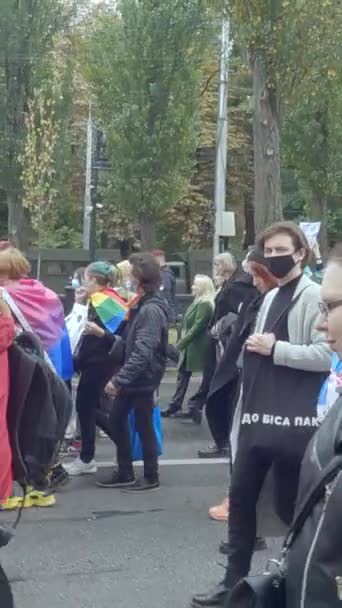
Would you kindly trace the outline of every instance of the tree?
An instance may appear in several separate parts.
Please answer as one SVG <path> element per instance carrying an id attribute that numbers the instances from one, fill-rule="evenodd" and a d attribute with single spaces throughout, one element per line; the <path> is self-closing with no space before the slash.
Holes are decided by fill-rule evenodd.
<path id="1" fill-rule="evenodd" d="M 0 34 L 1 43 L 0 48 L 0 175 L 2 187 L 2 197 L 8 208 L 8 229 L 10 239 L 22 247 L 27 241 L 27 221 L 22 203 L 21 168 L 19 160 L 26 132 L 25 115 L 35 87 L 39 87 L 40 78 L 43 77 L 47 54 L 52 45 L 55 34 L 64 27 L 70 15 L 71 4 L 63 0 L 23 0 L 19 2 L 15 0 L 3 0 L 1 5 Z"/>
<path id="2" fill-rule="evenodd" d="M 209 11 L 201 0 L 171 0 L 161 3 L 150 0 L 119 0 L 116 13 L 105 11 L 95 22 L 93 34 L 86 41 L 85 72 L 93 86 L 95 101 L 107 138 L 108 158 L 111 166 L 110 179 L 113 204 L 131 217 L 138 219 L 144 248 L 151 248 L 155 243 L 157 223 L 163 211 L 182 198 L 186 190 L 193 166 L 193 155 L 196 148 L 198 125 L 198 102 L 201 78 L 201 67 L 213 34 L 213 21 Z"/>
<path id="3" fill-rule="evenodd" d="M 282 218 L 282 205 L 280 175 L 281 160 L 280 151 L 280 134 L 281 119 L 286 111 L 286 105 L 299 89 L 308 96 L 313 77 L 317 72 L 317 66 L 323 67 L 322 72 L 327 77 L 329 66 L 337 52 L 339 45 L 338 33 L 341 27 L 341 6 L 337 0 L 295 0 L 291 2 L 279 0 L 250 0 L 246 2 L 239 0 L 232 0 L 229 4 L 237 41 L 247 49 L 253 73 L 254 91 L 254 142 L 255 182 L 255 218 L 257 231 L 261 230 L 272 221 Z"/>

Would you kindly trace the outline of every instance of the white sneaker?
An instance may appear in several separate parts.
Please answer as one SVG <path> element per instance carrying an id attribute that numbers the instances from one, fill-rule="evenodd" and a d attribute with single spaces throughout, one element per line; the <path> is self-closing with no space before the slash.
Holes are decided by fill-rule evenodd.
<path id="1" fill-rule="evenodd" d="M 72 463 L 64 465 L 63 466 L 70 476 L 74 476 L 88 474 L 93 474 L 97 472 L 97 467 L 95 459 L 88 463 L 84 463 L 80 458 L 76 458 Z"/>

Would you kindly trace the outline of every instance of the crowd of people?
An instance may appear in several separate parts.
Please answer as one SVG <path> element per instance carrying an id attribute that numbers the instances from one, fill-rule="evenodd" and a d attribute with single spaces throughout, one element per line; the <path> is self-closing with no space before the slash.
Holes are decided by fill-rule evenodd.
<path id="1" fill-rule="evenodd" d="M 186 418 L 200 425 L 204 412 L 213 442 L 197 454 L 199 458 L 228 458 L 228 481 L 222 502 L 210 508 L 211 519 L 227 523 L 228 536 L 219 549 L 228 556 L 224 578 L 212 590 L 193 596 L 192 605 L 196 608 L 210 606 L 234 608 L 248 604 L 234 603 L 234 591 L 250 571 L 253 552 L 266 544 L 258 532 L 258 504 L 267 480 L 272 484 L 274 512 L 285 527 L 289 528 L 298 508 L 297 496 L 305 497 L 309 467 L 313 483 L 317 475 L 312 460 L 321 472 L 337 454 L 342 445 L 338 393 L 342 386 L 340 359 L 342 355 L 342 253 L 338 248 L 328 262 L 322 286 L 309 277 L 310 248 L 302 230 L 294 222 L 280 222 L 269 227 L 259 236 L 240 267 L 230 252 L 220 253 L 213 261 L 213 276 L 195 275 L 192 290 L 193 300 L 183 316 L 181 332 L 176 346 L 169 344 L 169 329 L 177 318 L 175 277 L 166 264 L 164 252 L 139 253 L 115 266 L 105 261 L 92 262 L 86 269 L 78 269 L 72 278 L 75 297 L 74 307 L 65 320 L 61 304 L 56 295 L 37 281 L 28 277 L 30 269 L 26 258 L 9 243 L 0 244 L 0 366 L 1 382 L 0 405 L 0 501 L 3 510 L 27 506 L 50 506 L 54 504 L 53 492 L 75 475 L 96 474 L 96 485 L 107 488 L 124 488 L 137 492 L 151 490 L 160 486 L 158 459 L 160 451 L 156 421 L 155 397 L 161 383 L 169 360 L 176 361 L 178 372 L 174 394 L 168 406 L 161 414 L 167 425 L 170 418 Z M 33 331 L 41 341 L 47 358 L 74 397 L 73 409 L 60 453 L 75 454 L 75 460 L 64 465 L 57 458 L 49 473 L 48 492 L 30 488 L 24 499 L 13 495 L 11 468 L 11 450 L 6 423 L 10 389 L 8 350 L 24 328 Z M 332 577 L 328 565 L 338 545 L 333 535 L 319 565 L 311 569 L 329 591 L 330 603 L 315 603 L 298 599 L 314 593 L 315 583 L 310 583 L 311 571 L 307 570 L 305 591 L 301 585 L 298 563 L 306 541 L 298 534 L 301 545 L 294 543 L 288 551 L 287 566 L 292 578 L 285 577 L 288 590 L 287 608 L 303 606 L 338 606 L 331 591 Z M 117 466 L 108 472 L 97 471 L 95 455 L 97 434 L 100 430 L 116 446 Z M 134 429 L 140 438 L 144 467 L 143 476 L 136 478 L 133 464 L 132 411 L 134 415 Z M 195 373 L 201 373 L 200 387 L 184 404 L 191 377 Z M 339 472 L 333 489 L 337 498 L 340 481 Z M 23 327 L 23 317 L 29 327 Z"/>

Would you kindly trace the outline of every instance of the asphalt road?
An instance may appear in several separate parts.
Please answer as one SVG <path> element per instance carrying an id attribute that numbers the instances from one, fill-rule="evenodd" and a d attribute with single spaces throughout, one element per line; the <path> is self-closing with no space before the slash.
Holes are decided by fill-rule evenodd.
<path id="1" fill-rule="evenodd" d="M 1 553 L 2 564 L 12 583 L 17 608 L 34 608 L 42 606 L 49 608 L 179 608 L 189 606 L 191 595 L 219 581 L 223 571 L 219 564 L 225 560 L 218 552 L 218 545 L 225 535 L 225 524 L 210 522 L 207 513 L 209 507 L 224 496 L 227 478 L 227 464 L 223 462 L 203 462 L 196 458 L 197 449 L 206 445 L 208 438 L 207 426 L 198 427 L 186 421 L 167 420 L 165 424 L 165 451 L 161 468 L 161 488 L 138 496 L 118 490 L 100 489 L 95 486 L 93 475 L 75 479 L 58 494 L 56 506 L 50 509 L 32 509 L 25 511 L 14 542 Z M 98 440 L 97 460 L 102 464 L 113 460 L 113 449 L 109 440 Z M 277 553 L 279 542 L 270 540 L 269 551 L 257 554 L 253 566 L 257 570 L 264 566 L 268 557 Z M 163 384 L 160 399 L 162 405 L 166 405 L 174 388 L 174 376 L 168 376 Z M 0 522 L 13 520 L 13 514 L 0 514 Z"/>

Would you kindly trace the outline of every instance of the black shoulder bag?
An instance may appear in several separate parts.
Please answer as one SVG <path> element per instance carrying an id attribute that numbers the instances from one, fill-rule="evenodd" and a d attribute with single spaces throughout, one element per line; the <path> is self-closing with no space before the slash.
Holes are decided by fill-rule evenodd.
<path id="1" fill-rule="evenodd" d="M 336 476 L 342 468 L 342 456 L 340 455 L 334 457 L 328 466 L 321 471 L 320 477 L 317 483 L 304 499 L 290 528 L 284 542 L 280 560 L 269 560 L 266 572 L 260 575 L 246 577 L 239 582 L 233 589 L 229 598 L 229 608 L 286 608 L 286 563 L 287 555 L 290 549 L 311 513 L 314 507 L 325 495 L 326 487 Z"/>

